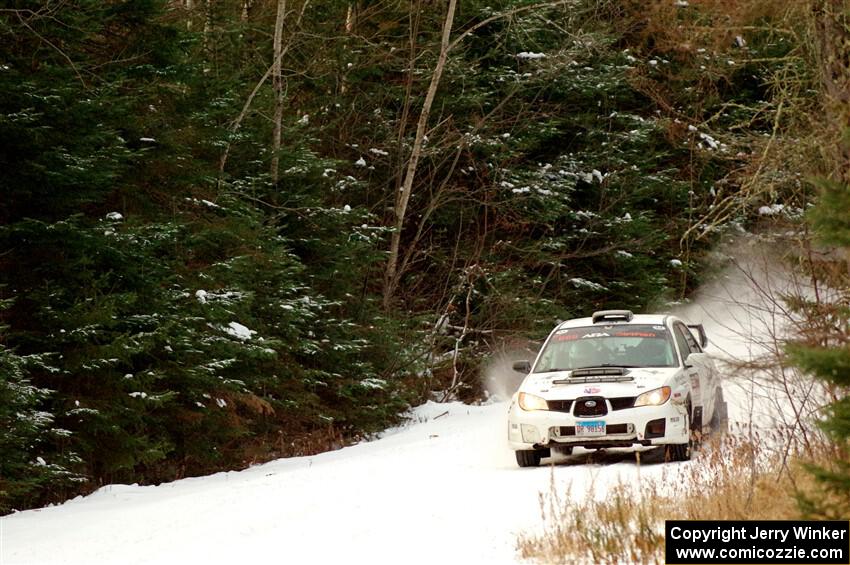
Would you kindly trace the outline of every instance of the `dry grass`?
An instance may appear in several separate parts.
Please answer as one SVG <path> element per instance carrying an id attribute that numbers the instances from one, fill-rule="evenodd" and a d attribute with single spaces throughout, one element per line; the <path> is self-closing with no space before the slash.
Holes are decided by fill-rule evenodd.
<path id="1" fill-rule="evenodd" d="M 819 491 L 811 475 L 803 468 L 801 455 L 788 452 L 782 439 L 776 434 L 759 435 L 749 430 L 741 430 L 703 448 L 694 462 L 684 465 L 673 465 L 659 478 L 643 479 L 640 484 L 621 482 L 606 492 L 603 500 L 589 496 L 579 500 L 557 490 L 553 482 L 549 493 L 541 494 L 542 531 L 520 535 L 516 544 L 522 558 L 542 563 L 584 563 L 607 564 L 664 562 L 664 522 L 669 519 L 702 520 L 722 520 L 794 519 L 803 517 L 798 504 L 798 495 L 811 495 Z M 825 446 L 811 461 L 823 464 L 830 460 Z"/>

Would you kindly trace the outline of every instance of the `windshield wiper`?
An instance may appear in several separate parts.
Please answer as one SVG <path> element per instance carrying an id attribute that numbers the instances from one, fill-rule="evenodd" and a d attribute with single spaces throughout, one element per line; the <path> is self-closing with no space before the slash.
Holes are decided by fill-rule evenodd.
<path id="1" fill-rule="evenodd" d="M 535 371 L 535 373 L 560 372 L 569 371 L 573 371 L 590 369 L 601 368 L 641 368 L 645 366 L 609 363 L 603 363 L 601 364 L 597 364 L 571 368 L 553 368 L 539 371 Z"/>

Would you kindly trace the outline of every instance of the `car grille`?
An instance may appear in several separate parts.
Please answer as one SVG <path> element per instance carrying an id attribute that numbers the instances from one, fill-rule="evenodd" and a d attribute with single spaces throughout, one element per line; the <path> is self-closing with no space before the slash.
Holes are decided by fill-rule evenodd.
<path id="1" fill-rule="evenodd" d="M 548 402 L 549 410 L 553 411 L 566 412 L 570 412 L 572 406 L 573 400 L 549 400 Z"/>
<path id="2" fill-rule="evenodd" d="M 601 416 L 607 414 L 607 405 L 603 397 L 582 397 L 575 400 L 574 407 L 574 416 L 586 417 Z"/>
<path id="3" fill-rule="evenodd" d="M 610 398 L 608 399 L 611 404 L 612 410 L 619 410 L 626 409 L 634 407 L 636 397 L 617 397 L 615 398 Z"/>

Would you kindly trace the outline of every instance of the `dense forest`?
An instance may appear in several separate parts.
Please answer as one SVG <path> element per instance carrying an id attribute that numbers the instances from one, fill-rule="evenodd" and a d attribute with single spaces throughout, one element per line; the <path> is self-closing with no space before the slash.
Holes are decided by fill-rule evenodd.
<path id="1" fill-rule="evenodd" d="M 722 234 L 754 229 L 765 221 L 801 225 L 806 217 L 829 233 L 828 245 L 849 245 L 848 154 L 839 143 L 847 119 L 848 29 L 840 1 L 785 2 L 582 0 L 409 1 L 267 0 L 11 0 L 0 3 L 0 456 L 0 511 L 38 506 L 115 482 L 157 482 L 333 448 L 390 426 L 407 407 L 429 398 L 479 398 L 478 365 L 501 339 L 542 336 L 557 321 L 605 307 L 658 311 L 686 298 L 709 275 L 706 258 Z M 840 360 L 800 347 L 798 359 L 828 376 Z M 836 327 L 846 332 L 847 309 L 831 310 Z M 812 345 L 835 345 L 816 336 Z"/>

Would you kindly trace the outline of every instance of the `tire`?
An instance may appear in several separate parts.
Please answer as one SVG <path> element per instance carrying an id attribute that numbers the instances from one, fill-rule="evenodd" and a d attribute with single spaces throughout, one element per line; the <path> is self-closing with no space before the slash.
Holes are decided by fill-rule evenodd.
<path id="1" fill-rule="evenodd" d="M 665 445 L 664 460 L 666 462 L 672 462 L 687 461 L 691 459 L 691 457 L 694 441 L 690 439 L 687 443 L 679 444 L 669 444 Z M 690 402 L 688 402 L 687 407 L 688 427 L 689 435 L 693 437 L 693 432 L 691 422 L 691 417 L 692 411 Z"/>
<path id="2" fill-rule="evenodd" d="M 573 446 L 558 446 L 554 448 L 557 453 L 568 456 L 572 454 L 573 452 Z"/>
<path id="3" fill-rule="evenodd" d="M 518 463 L 519 467 L 535 467 L 539 466 L 542 456 L 542 452 L 539 450 L 518 450 L 515 451 L 517 463 Z"/>
<path id="4" fill-rule="evenodd" d="M 684 444 L 671 444 L 665 445 L 665 456 L 664 458 L 665 462 L 687 461 L 691 459 L 691 447 L 689 442 Z"/>

